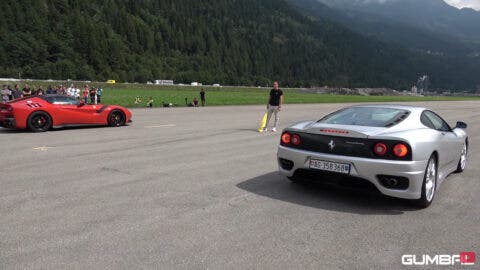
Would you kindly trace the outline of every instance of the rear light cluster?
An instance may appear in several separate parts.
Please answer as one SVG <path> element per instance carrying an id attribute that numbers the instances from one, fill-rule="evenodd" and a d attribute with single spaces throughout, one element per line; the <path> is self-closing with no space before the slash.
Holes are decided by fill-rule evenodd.
<path id="1" fill-rule="evenodd" d="M 9 105 L 0 105 L 0 112 L 9 112 L 13 111 L 13 107 Z"/>
<path id="2" fill-rule="evenodd" d="M 281 142 L 286 145 L 292 145 L 297 146 L 301 145 L 301 139 L 300 135 L 296 134 L 292 134 L 288 132 L 284 132 L 281 137 Z"/>
<path id="3" fill-rule="evenodd" d="M 384 156 L 388 151 L 388 150 L 387 146 L 383 143 L 376 143 L 374 147 L 374 153 L 378 156 Z"/>
<path id="4" fill-rule="evenodd" d="M 409 153 L 409 149 L 407 145 L 402 143 L 396 143 L 391 149 L 392 153 L 395 157 L 402 158 L 406 157 Z M 374 145 L 373 151 L 376 156 L 381 157 L 385 156 L 389 151 L 387 144 L 380 142 L 379 142 Z"/>

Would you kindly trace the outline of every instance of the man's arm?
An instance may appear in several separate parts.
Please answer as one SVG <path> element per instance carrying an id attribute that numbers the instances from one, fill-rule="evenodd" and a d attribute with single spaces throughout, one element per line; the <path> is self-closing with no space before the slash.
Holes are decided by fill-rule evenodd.
<path id="1" fill-rule="evenodd" d="M 280 97 L 279 110 L 281 110 L 283 105 L 283 93 Z"/>

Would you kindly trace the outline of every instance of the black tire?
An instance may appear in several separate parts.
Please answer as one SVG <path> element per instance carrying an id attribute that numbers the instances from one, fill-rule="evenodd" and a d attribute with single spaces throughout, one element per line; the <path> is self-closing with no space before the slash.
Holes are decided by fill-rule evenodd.
<path id="1" fill-rule="evenodd" d="M 455 172 L 456 173 L 461 173 L 465 170 L 467 162 L 468 150 L 468 141 L 464 141 L 466 142 L 464 143 L 460 159 L 458 163 L 457 168 Z"/>
<path id="2" fill-rule="evenodd" d="M 420 199 L 416 200 L 416 205 L 421 208 L 426 208 L 434 201 L 437 186 L 438 172 L 437 159 L 435 155 L 432 155 L 429 160 L 426 167 L 422 186 L 421 197 Z M 430 170 L 433 163 L 434 169 L 434 173 Z M 428 183 L 434 187 L 427 188 Z M 434 194 L 430 194 L 431 191 Z"/>
<path id="3" fill-rule="evenodd" d="M 306 181 L 302 178 L 294 176 L 290 176 L 292 177 L 287 177 L 291 182 L 297 184 L 301 184 L 305 182 Z"/>
<path id="4" fill-rule="evenodd" d="M 122 111 L 118 110 L 114 110 L 109 113 L 107 121 L 109 125 L 113 127 L 117 127 L 125 125 L 126 121 L 126 117 L 124 113 Z"/>
<path id="5" fill-rule="evenodd" d="M 47 113 L 42 111 L 38 112 L 35 112 L 31 114 L 28 118 L 27 123 L 27 127 L 33 132 L 45 132 L 51 129 L 52 127 L 52 120 L 51 116 Z"/>

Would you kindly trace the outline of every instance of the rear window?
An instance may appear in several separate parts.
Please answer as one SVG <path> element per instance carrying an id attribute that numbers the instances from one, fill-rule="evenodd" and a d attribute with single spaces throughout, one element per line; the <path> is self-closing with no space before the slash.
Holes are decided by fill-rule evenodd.
<path id="1" fill-rule="evenodd" d="M 374 127 L 390 127 L 395 125 L 401 122 L 408 117 L 411 111 L 400 109 L 391 108 L 373 107 L 352 107 L 350 108 L 342 109 L 327 116 L 318 121 L 320 123 L 345 125 L 369 126 Z"/>

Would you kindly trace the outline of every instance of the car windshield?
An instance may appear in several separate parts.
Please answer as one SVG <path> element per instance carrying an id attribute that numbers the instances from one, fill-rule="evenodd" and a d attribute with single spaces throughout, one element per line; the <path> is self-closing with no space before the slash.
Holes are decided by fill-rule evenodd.
<path id="1" fill-rule="evenodd" d="M 318 121 L 320 123 L 345 125 L 369 126 L 374 127 L 390 127 L 395 125 L 406 119 L 411 112 L 407 110 L 393 108 L 373 107 L 351 107 L 349 108 L 343 109 L 326 116 Z"/>
<path id="2" fill-rule="evenodd" d="M 80 102 L 76 99 L 71 97 L 65 96 L 45 96 L 41 97 L 43 98 L 48 102 L 57 105 L 78 105 L 79 103 Z"/>

